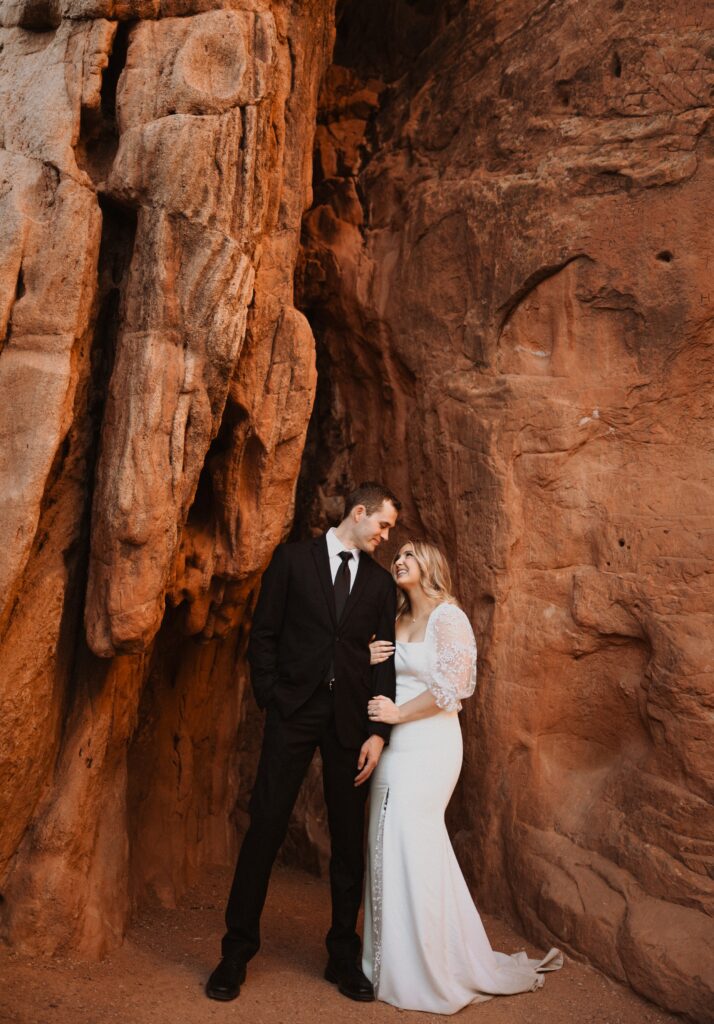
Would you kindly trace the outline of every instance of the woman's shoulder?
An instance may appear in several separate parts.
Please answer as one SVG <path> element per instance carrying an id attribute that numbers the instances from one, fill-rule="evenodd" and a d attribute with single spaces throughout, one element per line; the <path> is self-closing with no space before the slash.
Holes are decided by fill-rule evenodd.
<path id="1" fill-rule="evenodd" d="M 435 625 L 439 623 L 446 625 L 459 626 L 463 628 L 467 627 L 472 631 L 471 623 L 467 616 L 460 606 L 454 603 L 445 601 L 438 605 L 434 610 L 430 618 L 429 625 Z"/>

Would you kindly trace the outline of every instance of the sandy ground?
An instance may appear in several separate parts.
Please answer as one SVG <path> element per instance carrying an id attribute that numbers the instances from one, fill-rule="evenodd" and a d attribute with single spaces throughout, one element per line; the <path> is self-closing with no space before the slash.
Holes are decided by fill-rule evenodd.
<path id="1" fill-rule="evenodd" d="M 344 998 L 321 977 L 326 959 L 322 940 L 329 918 L 329 891 L 325 882 L 298 871 L 278 867 L 274 875 L 264 917 L 263 948 L 249 966 L 247 980 L 236 1002 L 221 1004 L 206 999 L 202 988 L 217 961 L 222 924 L 222 910 L 229 880 L 227 873 L 213 873 L 174 910 L 156 909 L 144 911 L 133 926 L 123 947 L 98 964 L 64 959 L 33 959 L 0 949 L 0 1021 L 15 1024 L 232 1024 L 258 1024 L 334 1022 L 373 1024 L 424 1024 L 447 1019 L 429 1014 L 400 1011 L 383 1003 L 358 1004 Z M 453 1018 L 464 1024 L 681 1024 L 681 1019 L 658 1010 L 589 967 L 568 960 L 562 971 L 548 975 L 542 990 L 466 1008 Z M 539 952 L 497 919 L 483 917 L 493 946 L 508 953 L 525 948 L 531 956 Z"/>

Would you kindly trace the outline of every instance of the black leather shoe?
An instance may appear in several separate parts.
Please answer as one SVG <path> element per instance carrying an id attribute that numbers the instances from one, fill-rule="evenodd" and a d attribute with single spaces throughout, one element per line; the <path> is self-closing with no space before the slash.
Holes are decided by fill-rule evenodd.
<path id="1" fill-rule="evenodd" d="M 246 967 L 245 963 L 224 957 L 211 975 L 206 985 L 206 995 L 212 999 L 222 1001 L 230 1001 L 236 998 L 246 977 Z"/>
<path id="2" fill-rule="evenodd" d="M 358 965 L 349 961 L 345 962 L 329 959 L 324 975 L 326 980 L 337 985 L 340 993 L 353 1000 L 365 1002 L 374 1001 L 374 992 L 372 986 Z"/>

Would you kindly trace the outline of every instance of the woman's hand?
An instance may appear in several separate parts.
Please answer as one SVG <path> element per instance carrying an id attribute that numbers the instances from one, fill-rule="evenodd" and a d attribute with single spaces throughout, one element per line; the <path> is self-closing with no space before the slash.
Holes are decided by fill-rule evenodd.
<path id="1" fill-rule="evenodd" d="M 378 664 L 385 661 L 394 654 L 395 646 L 392 642 L 384 640 L 374 640 L 369 644 L 370 654 L 370 665 Z"/>
<path id="2" fill-rule="evenodd" d="M 368 715 L 371 722 L 380 722 L 393 725 L 399 724 L 401 720 L 400 709 L 392 700 L 385 696 L 380 695 L 371 699 L 368 704 Z"/>

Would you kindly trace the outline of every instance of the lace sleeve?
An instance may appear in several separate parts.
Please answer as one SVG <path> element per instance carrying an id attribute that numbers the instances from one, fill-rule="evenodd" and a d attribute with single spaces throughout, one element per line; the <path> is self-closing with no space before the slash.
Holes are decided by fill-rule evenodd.
<path id="1" fill-rule="evenodd" d="M 465 613 L 455 605 L 442 604 L 434 611 L 428 624 L 430 659 L 430 669 L 427 684 L 438 706 L 445 711 L 461 710 L 461 700 L 471 696 L 475 689 L 477 656 L 475 639 L 471 625 Z"/>

